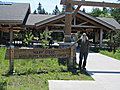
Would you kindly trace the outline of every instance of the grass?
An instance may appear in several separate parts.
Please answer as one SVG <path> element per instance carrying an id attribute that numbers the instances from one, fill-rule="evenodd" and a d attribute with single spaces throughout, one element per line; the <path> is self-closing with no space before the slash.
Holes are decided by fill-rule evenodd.
<path id="1" fill-rule="evenodd" d="M 116 47 L 116 52 L 115 53 L 109 49 L 105 49 L 93 48 L 91 50 L 96 52 L 99 53 L 100 53 L 107 56 L 120 60 L 120 47 L 118 47 L 117 49 Z"/>
<path id="2" fill-rule="evenodd" d="M 120 60 L 120 53 L 118 52 L 115 53 L 104 50 L 100 50 L 100 52 L 98 53 L 100 53 L 107 56 Z"/>
<path id="3" fill-rule="evenodd" d="M 75 73 L 69 72 L 67 71 L 67 67 L 65 66 L 59 66 L 57 58 L 53 59 L 31 59 L 27 60 L 23 59 L 19 60 L 14 60 L 15 69 L 15 73 L 14 74 L 9 76 L 7 75 L 6 75 L 9 70 L 9 62 L 8 60 L 4 60 L 5 56 L 5 54 L 6 48 L 0 48 L 0 90 L 48 90 L 48 80 L 93 80 L 85 71 L 81 71 L 77 70 Z"/>

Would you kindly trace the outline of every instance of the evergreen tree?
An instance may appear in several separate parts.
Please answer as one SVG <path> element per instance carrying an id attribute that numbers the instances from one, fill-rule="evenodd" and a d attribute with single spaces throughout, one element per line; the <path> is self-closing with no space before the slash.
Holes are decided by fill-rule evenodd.
<path id="1" fill-rule="evenodd" d="M 75 6 L 72 6 L 72 10 L 75 10 Z"/>
<path id="2" fill-rule="evenodd" d="M 40 2 L 39 2 L 37 10 L 38 10 L 38 14 L 49 14 L 47 13 L 46 13 L 44 8 L 42 8 L 42 6 Z M 35 11 L 34 12 L 35 14 Z"/>
<path id="3" fill-rule="evenodd" d="M 42 12 L 42 14 L 45 14 L 45 9 L 43 7 Z"/>
<path id="4" fill-rule="evenodd" d="M 60 13 L 60 12 L 57 5 L 56 4 L 54 11 L 53 9 L 53 13 L 51 14 L 55 15 L 59 15 Z"/>
<path id="5" fill-rule="evenodd" d="M 86 12 L 85 9 L 84 7 L 82 11 L 85 12 Z"/>
<path id="6" fill-rule="evenodd" d="M 45 11 L 45 15 L 48 15 L 50 13 L 46 12 Z"/>
<path id="7" fill-rule="evenodd" d="M 41 14 L 41 10 L 42 6 L 40 2 L 39 2 L 37 10 L 38 10 L 38 14 Z"/>
<path id="8" fill-rule="evenodd" d="M 33 13 L 33 14 L 37 14 L 37 13 L 36 9 Z"/>
<path id="9" fill-rule="evenodd" d="M 62 10 L 60 13 L 60 14 L 64 14 L 65 12 L 66 7 L 67 6 L 63 5 Z"/>
<path id="10" fill-rule="evenodd" d="M 50 13 L 48 13 L 48 15 L 53 15 Z"/>

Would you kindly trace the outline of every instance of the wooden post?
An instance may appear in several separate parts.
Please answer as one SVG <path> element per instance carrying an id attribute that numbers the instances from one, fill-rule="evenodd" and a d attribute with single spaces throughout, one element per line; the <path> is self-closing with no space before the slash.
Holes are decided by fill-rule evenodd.
<path id="1" fill-rule="evenodd" d="M 10 31 L 9 29 L 10 35 L 10 46 L 14 45 L 13 44 L 13 29 L 10 25 Z"/>
<path id="2" fill-rule="evenodd" d="M 110 37 L 112 43 L 113 41 L 114 43 L 113 36 L 113 31 L 111 31 L 111 39 Z"/>
<path id="3" fill-rule="evenodd" d="M 65 40 L 63 41 L 67 42 L 71 42 L 71 29 L 72 15 L 72 6 L 69 2 L 69 1 L 70 1 L 72 0 L 67 0 L 68 2 L 67 4 L 66 5 L 65 20 Z"/>
<path id="4" fill-rule="evenodd" d="M 102 43 L 103 35 L 103 29 L 100 29 L 100 47 L 102 47 Z"/>
<path id="5" fill-rule="evenodd" d="M 45 39 L 47 42 L 48 39 L 46 33 L 45 35 Z M 46 26 L 45 31 L 48 32 L 48 26 Z"/>
<path id="6" fill-rule="evenodd" d="M 13 74 L 14 68 L 14 46 L 12 45 L 13 39 L 13 29 L 10 25 L 11 29 L 10 27 L 10 62 L 9 60 L 10 66 L 10 71 L 7 73 L 12 74 Z"/>
<path id="7" fill-rule="evenodd" d="M 0 39 L 2 43 L 3 33 L 2 28 L 1 30 L 1 36 Z"/>
<path id="8" fill-rule="evenodd" d="M 74 25 L 76 25 L 76 16 L 74 16 Z"/>

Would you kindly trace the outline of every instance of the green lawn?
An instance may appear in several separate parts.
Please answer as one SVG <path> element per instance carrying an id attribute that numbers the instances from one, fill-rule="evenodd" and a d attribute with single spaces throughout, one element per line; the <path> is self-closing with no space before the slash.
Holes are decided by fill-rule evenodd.
<path id="1" fill-rule="evenodd" d="M 120 53 L 118 52 L 115 53 L 106 51 L 107 50 L 100 50 L 99 54 L 100 53 L 104 55 L 106 55 L 113 58 L 120 60 Z"/>
<path id="2" fill-rule="evenodd" d="M 21 60 L 15 60 L 15 72 L 14 74 L 9 76 L 7 75 L 6 75 L 9 70 L 9 62 L 8 60 L 4 60 L 6 48 L 0 48 L 0 90 L 48 90 L 48 80 L 93 80 L 85 71 L 81 71 L 77 70 L 74 74 L 72 72 L 68 72 L 66 66 L 59 66 L 58 61 L 58 59 L 39 59 L 25 60 L 27 59 Z"/>

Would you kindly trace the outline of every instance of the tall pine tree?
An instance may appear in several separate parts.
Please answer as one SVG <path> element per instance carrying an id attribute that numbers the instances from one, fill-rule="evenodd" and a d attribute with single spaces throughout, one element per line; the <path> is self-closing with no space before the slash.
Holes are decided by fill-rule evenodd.
<path id="1" fill-rule="evenodd" d="M 33 14 L 37 14 L 37 12 L 38 11 L 34 10 Z"/>
<path id="2" fill-rule="evenodd" d="M 42 6 L 40 2 L 39 2 L 37 10 L 38 10 L 38 14 L 41 14 L 41 8 Z"/>
<path id="3" fill-rule="evenodd" d="M 60 12 L 57 5 L 56 4 L 54 11 L 53 9 L 53 13 L 51 14 L 55 15 L 59 15 L 60 13 Z"/>
<path id="4" fill-rule="evenodd" d="M 46 9 L 42 8 L 42 4 L 39 2 L 38 6 L 37 11 L 34 11 L 34 13 L 35 15 L 38 10 L 38 14 L 49 14 L 44 10 Z"/>
<path id="5" fill-rule="evenodd" d="M 60 13 L 60 14 L 64 14 L 65 12 L 66 7 L 67 6 L 63 5 L 62 10 Z"/>

